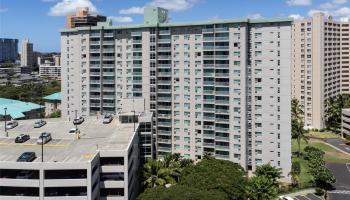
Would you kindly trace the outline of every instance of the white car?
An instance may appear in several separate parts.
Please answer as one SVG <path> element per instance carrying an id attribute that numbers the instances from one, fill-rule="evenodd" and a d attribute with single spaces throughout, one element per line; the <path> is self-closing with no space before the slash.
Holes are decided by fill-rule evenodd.
<path id="1" fill-rule="evenodd" d="M 107 124 L 111 122 L 113 120 L 113 116 L 110 114 L 106 114 L 105 116 L 104 114 L 103 123 L 103 124 Z"/>
<path id="2" fill-rule="evenodd" d="M 6 124 L 6 129 L 11 129 L 16 127 L 17 125 L 18 127 L 18 122 L 16 121 L 11 121 Z"/>
<path id="3" fill-rule="evenodd" d="M 78 117 L 73 120 L 73 124 L 76 125 L 82 124 L 84 122 L 84 118 L 81 116 L 79 117 Z"/>
<path id="4" fill-rule="evenodd" d="M 78 130 L 77 128 L 74 128 L 70 129 L 68 133 L 71 134 L 75 134 L 79 131 Z"/>
<path id="5" fill-rule="evenodd" d="M 279 196 L 279 200 L 294 200 L 292 197 L 286 196 Z"/>

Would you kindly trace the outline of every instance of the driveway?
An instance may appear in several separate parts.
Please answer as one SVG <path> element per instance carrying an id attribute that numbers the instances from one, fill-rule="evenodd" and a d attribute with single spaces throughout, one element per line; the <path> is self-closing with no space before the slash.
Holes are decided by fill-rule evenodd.
<path id="1" fill-rule="evenodd" d="M 314 194 L 309 193 L 309 194 L 301 196 L 301 195 L 294 197 L 295 200 L 322 200 L 322 198 L 317 196 Z"/>
<path id="2" fill-rule="evenodd" d="M 345 142 L 341 139 L 337 138 L 334 138 L 330 139 L 324 139 L 325 142 L 341 150 L 350 154 L 350 146 L 345 144 Z"/>
<path id="3" fill-rule="evenodd" d="M 331 163 L 327 163 L 326 165 L 332 172 L 336 178 L 338 180 L 333 185 L 335 189 L 336 190 L 330 191 L 328 192 L 330 200 L 349 200 L 350 198 L 350 163 L 346 164 Z"/>

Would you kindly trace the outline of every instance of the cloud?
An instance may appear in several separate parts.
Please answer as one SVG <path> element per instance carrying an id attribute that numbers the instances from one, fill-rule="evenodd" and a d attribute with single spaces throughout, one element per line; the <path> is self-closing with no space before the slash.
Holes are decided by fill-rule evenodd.
<path id="1" fill-rule="evenodd" d="M 290 6 L 305 6 L 310 5 L 312 4 L 312 0 L 287 0 L 287 4 Z"/>
<path id="2" fill-rule="evenodd" d="M 131 17 L 127 16 L 111 16 L 107 18 L 112 19 L 112 21 L 119 23 L 128 23 L 133 22 L 133 19 Z"/>
<path id="3" fill-rule="evenodd" d="M 187 10 L 191 8 L 200 1 L 198 0 L 152 0 L 144 6 L 142 7 L 132 7 L 125 9 L 120 10 L 119 13 L 122 14 L 143 14 L 145 6 L 150 6 L 161 7 L 167 9 L 171 11 L 175 11 L 175 12 Z"/>
<path id="4" fill-rule="evenodd" d="M 343 17 L 349 18 L 350 16 L 350 8 L 348 7 L 342 7 L 338 9 L 333 12 L 332 11 L 332 15 L 336 16 L 334 17 L 338 17 L 345 18 Z"/>
<path id="5" fill-rule="evenodd" d="M 338 19 L 346 18 L 350 18 L 350 7 L 344 6 L 342 5 L 347 3 L 347 0 L 332 0 L 332 1 L 325 3 L 321 4 L 319 7 L 319 9 L 315 9 L 311 10 L 308 12 L 309 16 L 313 16 L 311 15 L 316 12 L 321 12 L 325 14 L 327 16 L 332 16 Z"/>
<path id="6" fill-rule="evenodd" d="M 252 19 L 261 19 L 262 17 L 263 16 L 259 13 L 255 13 L 255 14 L 248 15 L 247 18 Z"/>
<path id="7" fill-rule="evenodd" d="M 295 20 L 301 20 L 305 19 L 304 16 L 303 16 L 299 14 L 292 14 L 287 17 L 292 18 Z"/>
<path id="8" fill-rule="evenodd" d="M 338 4 L 339 5 L 347 3 L 347 0 L 335 0 L 331 1 L 335 4 Z"/>
<path id="9" fill-rule="evenodd" d="M 65 16 L 69 14 L 73 14 L 76 10 L 76 8 L 81 7 L 88 7 L 90 12 L 92 13 L 96 13 L 97 11 L 96 7 L 93 4 L 90 0 L 61 0 L 61 1 L 57 3 L 52 7 L 50 9 L 48 15 L 53 16 Z"/>
<path id="10" fill-rule="evenodd" d="M 127 9 L 123 9 L 118 12 L 121 14 L 127 14 L 125 15 L 130 14 L 143 14 L 144 12 L 144 7 L 131 7 Z"/>
<path id="11" fill-rule="evenodd" d="M 4 13 L 8 11 L 8 8 L 6 8 L 0 7 L 0 13 Z"/>

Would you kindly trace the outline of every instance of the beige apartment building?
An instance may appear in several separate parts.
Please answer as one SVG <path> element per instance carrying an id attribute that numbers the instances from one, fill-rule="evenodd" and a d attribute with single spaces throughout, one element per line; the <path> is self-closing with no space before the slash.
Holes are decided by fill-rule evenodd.
<path id="1" fill-rule="evenodd" d="M 22 43 L 21 50 L 21 66 L 28 66 L 32 67 L 34 62 L 33 61 L 34 57 L 33 50 L 33 45 L 34 44 L 30 43 L 29 39 L 25 39 Z"/>
<path id="2" fill-rule="evenodd" d="M 186 158 L 201 159 L 205 153 L 210 153 L 217 158 L 229 160 L 239 164 L 248 170 L 254 171 L 257 165 L 268 163 L 283 169 L 283 177 L 287 180 L 291 165 L 291 128 L 290 121 L 292 33 L 290 19 L 268 19 L 264 20 L 238 19 L 220 20 L 178 23 L 169 23 L 166 9 L 149 7 L 145 9 L 145 23 L 140 25 L 114 26 L 108 22 L 89 27 L 79 27 L 61 31 L 62 67 L 62 116 L 67 119 L 73 119 L 76 113 L 85 116 L 119 112 L 124 106 L 122 99 L 129 98 L 144 98 L 144 108 L 154 113 L 154 125 L 153 132 L 155 140 L 154 153 L 159 157 L 169 153 L 179 153 Z"/>
<path id="3" fill-rule="evenodd" d="M 304 110 L 304 120 L 306 128 L 324 128 L 326 119 L 325 116 L 326 103 L 327 99 L 342 93 L 349 93 L 349 23 L 345 22 L 340 22 L 333 20 L 330 16 L 327 20 L 323 13 L 315 13 L 311 19 L 301 20 L 295 21 L 293 25 L 293 51 L 292 90 L 292 96 L 299 100 Z"/>

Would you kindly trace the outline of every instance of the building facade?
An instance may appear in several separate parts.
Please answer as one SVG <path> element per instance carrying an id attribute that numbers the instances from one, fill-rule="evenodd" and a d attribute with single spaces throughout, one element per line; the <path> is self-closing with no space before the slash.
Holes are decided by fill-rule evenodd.
<path id="1" fill-rule="evenodd" d="M 342 134 L 343 138 L 345 138 L 349 139 L 350 137 L 350 109 L 342 109 L 342 125 L 341 130 L 342 128 Z"/>
<path id="2" fill-rule="evenodd" d="M 43 97 L 43 99 L 45 107 L 45 116 L 49 116 L 53 113 L 58 112 L 56 111 L 61 111 L 61 92 L 57 92 L 47 96 Z"/>
<path id="3" fill-rule="evenodd" d="M 106 17 L 105 16 L 97 15 L 90 15 L 89 12 L 89 8 L 87 7 L 80 7 L 82 8 L 78 8 L 75 14 L 67 16 L 66 26 L 67 28 L 71 28 L 91 26 L 96 26 L 98 22 L 102 22 L 106 21 Z"/>
<path id="4" fill-rule="evenodd" d="M 13 62 L 13 63 L 17 60 L 18 56 L 18 39 L 14 39 L 0 38 L 0 63 L 9 62 Z"/>
<path id="5" fill-rule="evenodd" d="M 304 120 L 306 128 L 324 128 L 326 119 L 325 117 L 326 103 L 327 99 L 334 97 L 340 94 L 349 94 L 349 23 L 347 22 L 339 22 L 335 21 L 331 18 L 326 19 L 323 13 L 316 13 L 309 19 L 293 22 L 293 56 L 292 97 L 298 99 L 304 111 Z"/>
<path id="6" fill-rule="evenodd" d="M 210 153 L 217 158 L 230 160 L 240 164 L 247 170 L 255 170 L 257 164 L 268 163 L 283 169 L 283 174 L 286 179 L 291 167 L 290 109 L 291 89 L 291 19 L 251 20 L 223 20 L 187 23 L 168 23 L 167 11 L 160 8 L 147 7 L 145 11 L 145 24 L 126 27 L 113 27 L 110 22 L 100 23 L 93 27 L 69 29 L 61 31 L 62 73 L 62 115 L 66 118 L 74 117 L 75 110 L 81 115 L 89 116 L 107 112 L 118 113 L 122 108 L 121 99 L 144 97 L 145 110 L 154 112 L 155 153 L 158 157 L 170 153 L 180 153 L 186 158 L 201 159 L 205 153 Z"/>
<path id="7" fill-rule="evenodd" d="M 22 43 L 21 50 L 21 66 L 33 66 L 34 63 L 33 44 L 29 42 L 29 39 L 25 39 Z"/>
<path id="8" fill-rule="evenodd" d="M 60 56 L 56 55 L 53 56 L 48 58 L 39 57 L 37 60 L 39 67 L 39 76 L 43 78 L 60 80 L 61 78 L 61 71 L 60 60 Z"/>

